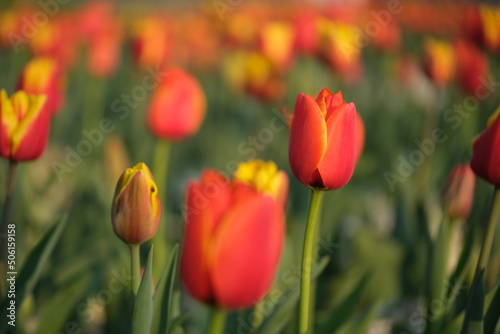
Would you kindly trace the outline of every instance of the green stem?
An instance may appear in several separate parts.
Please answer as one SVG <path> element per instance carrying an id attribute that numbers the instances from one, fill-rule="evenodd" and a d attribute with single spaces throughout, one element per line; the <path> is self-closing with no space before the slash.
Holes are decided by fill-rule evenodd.
<path id="1" fill-rule="evenodd" d="M 160 198 L 162 201 L 164 204 L 166 199 L 165 197 L 167 192 L 166 192 L 168 176 L 169 159 L 170 155 L 170 142 L 163 140 L 157 140 L 154 151 L 153 164 L 153 173 L 158 189 Z"/>
<path id="2" fill-rule="evenodd" d="M 140 246 L 138 245 L 130 245 L 131 257 L 131 264 L 132 286 L 132 290 L 133 296 L 136 296 L 139 288 L 140 282 Z"/>
<path id="3" fill-rule="evenodd" d="M 9 165 L 7 185 L 7 189 L 4 204 L 1 224 L 2 224 L 0 237 L 1 243 L 1 248 L 2 254 L 0 257 L 1 280 L 0 285 L 0 296 L 3 296 L 6 291 L 6 277 L 8 270 L 7 271 L 8 241 L 8 225 L 13 224 L 12 220 L 13 202 L 15 186 L 15 182 L 17 167 L 18 163 L 14 161 L 10 161 Z"/>
<path id="4" fill-rule="evenodd" d="M 154 277 L 159 277 L 163 271 L 164 265 L 168 261 L 169 248 L 165 237 L 167 234 L 166 224 L 167 220 L 166 200 L 167 190 L 168 172 L 170 152 L 170 142 L 162 140 L 158 140 L 155 145 L 152 170 L 158 190 L 160 199 L 162 204 L 162 221 L 159 225 L 156 235 L 153 237 L 152 242 L 155 248 L 157 256 L 154 257 L 153 271 Z"/>
<path id="5" fill-rule="evenodd" d="M 495 234 L 496 225 L 500 219 L 500 188 L 496 188 L 494 194 L 490 211 L 490 218 L 482 245 L 480 254 L 475 274 L 476 278 L 482 269 L 486 269 L 491 251 Z"/>
<path id="6" fill-rule="evenodd" d="M 314 263 L 315 238 L 319 214 L 323 197 L 323 192 L 313 189 L 312 191 L 306 228 L 304 240 L 302 259 L 301 276 L 300 301 L 299 314 L 299 333 L 302 334 L 310 333 L 314 317 L 314 308 L 311 304 L 311 281 L 312 267 Z"/>
<path id="7" fill-rule="evenodd" d="M 207 333 L 212 334 L 222 334 L 224 330 L 226 322 L 227 315 L 226 311 L 220 308 L 214 308 L 213 311 L 210 323 L 209 332 Z"/>

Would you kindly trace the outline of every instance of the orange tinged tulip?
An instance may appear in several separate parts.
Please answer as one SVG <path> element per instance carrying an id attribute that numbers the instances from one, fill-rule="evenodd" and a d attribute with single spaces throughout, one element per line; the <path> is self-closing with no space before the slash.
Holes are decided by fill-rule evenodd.
<path id="1" fill-rule="evenodd" d="M 360 148 L 358 143 L 359 139 L 358 124 L 356 109 L 354 103 L 347 103 L 343 100 L 341 91 L 333 95 L 326 87 L 319 94 L 316 100 L 311 96 L 300 93 L 297 97 L 294 116 L 291 125 L 289 147 L 289 162 L 294 175 L 304 184 L 312 188 L 320 190 L 332 190 L 344 186 L 352 176 Z"/>
<path id="2" fill-rule="evenodd" d="M 237 176 L 230 182 L 217 172 L 212 170 L 207 170 L 202 173 L 201 180 L 192 182 L 188 185 L 187 198 L 187 222 L 181 258 L 181 278 L 186 288 L 193 297 L 203 302 L 227 309 L 239 309 L 253 306 L 267 293 L 272 283 L 278 265 L 284 238 L 284 217 L 283 206 L 273 197 L 255 187 L 252 182 L 240 182 Z M 270 184 L 281 183 L 280 173 L 272 173 L 262 178 L 270 180 Z M 272 181 L 276 176 L 279 181 Z"/>
<path id="3" fill-rule="evenodd" d="M 49 132 L 51 116 L 46 106 L 46 95 L 30 95 L 23 91 L 18 91 L 9 99 L 4 89 L 0 93 L 0 154 L 5 158 L 14 161 L 27 161 L 37 159 L 44 151 L 47 143 Z"/>
<path id="4" fill-rule="evenodd" d="M 265 24 L 260 31 L 259 38 L 259 42 L 260 50 L 265 57 L 270 60 L 273 66 L 280 71 L 285 71 L 290 67 L 293 56 L 294 31 L 290 24 L 283 22 L 276 21 Z"/>
<path id="5" fill-rule="evenodd" d="M 112 205 L 112 223 L 114 231 L 121 240 L 130 245 L 138 245 L 152 238 L 155 234 L 158 228 L 161 216 L 161 203 L 158 194 L 158 189 L 149 168 L 143 163 L 139 163 L 132 168 L 128 168 L 121 176 L 116 187 Z"/>
<path id="6" fill-rule="evenodd" d="M 51 113 L 56 113 L 61 107 L 63 100 L 63 80 L 60 66 L 54 59 L 48 58 L 35 58 L 26 64 L 20 77 L 18 82 L 17 89 L 22 90 L 30 94 L 39 95 L 43 94 L 47 96 L 46 106 Z"/>
<path id="7" fill-rule="evenodd" d="M 467 219 L 471 211 L 474 197 L 475 176 L 469 165 L 465 164 L 461 164 L 454 167 L 449 176 L 443 193 L 443 199 L 445 210 L 449 217 L 454 218 Z"/>
<path id="8" fill-rule="evenodd" d="M 165 20 L 159 17 L 152 17 L 138 20 L 134 25 L 132 31 L 132 50 L 135 60 L 139 66 L 143 67 L 150 66 L 155 67 L 160 64 L 164 63 L 169 53 L 168 32 L 165 24 Z"/>
<path id="9" fill-rule="evenodd" d="M 450 82 L 454 75 L 456 65 L 453 46 L 447 42 L 434 39 L 429 39 L 425 42 L 424 49 L 424 67 L 426 72 L 434 83 L 438 86 L 443 87 L 447 85 Z"/>
<path id="10" fill-rule="evenodd" d="M 488 123 L 488 127 L 475 141 L 473 145 L 473 156 L 471 162 L 471 166 L 475 174 L 497 187 L 500 187 L 500 106 L 495 113 L 490 119 Z"/>
<path id="11" fill-rule="evenodd" d="M 206 100 L 205 95 L 201 87 L 195 78 L 180 68 L 171 68 L 168 73 L 154 92 L 150 103 L 148 117 L 148 125 L 153 134 L 159 138 L 171 140 L 180 140 L 191 136 L 197 132 L 201 125 L 205 115 L 206 107 Z"/>
<path id="12" fill-rule="evenodd" d="M 483 78 L 487 77 L 489 69 L 489 63 L 485 55 L 476 47 L 472 44 L 462 41 L 460 41 L 455 44 L 455 51 L 457 59 L 457 71 L 459 82 L 463 90 L 467 93 L 475 96 L 479 87 L 484 87 Z"/>

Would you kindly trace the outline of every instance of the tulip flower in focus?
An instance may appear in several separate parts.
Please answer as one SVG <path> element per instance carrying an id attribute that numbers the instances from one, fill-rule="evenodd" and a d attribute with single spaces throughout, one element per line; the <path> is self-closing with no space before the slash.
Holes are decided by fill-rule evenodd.
<path id="1" fill-rule="evenodd" d="M 152 238 L 155 234 L 159 225 L 161 214 L 161 203 L 158 194 L 158 189 L 149 168 L 143 163 L 138 163 L 135 167 L 126 169 L 118 181 L 113 200 L 111 213 L 113 229 L 116 234 L 121 240 L 130 245 L 139 245 Z"/>
<path id="2" fill-rule="evenodd" d="M 424 48 L 424 67 L 426 72 L 431 79 L 437 86 L 442 87 L 446 86 L 451 80 L 453 78 L 456 65 L 453 46 L 447 42 L 434 39 L 429 39 L 425 41 Z"/>
<path id="3" fill-rule="evenodd" d="M 454 167 L 449 176 L 443 193 L 443 201 L 446 212 L 451 219 L 467 219 L 471 211 L 474 197 L 475 176 L 469 165 L 465 164 L 461 164 Z"/>
<path id="4" fill-rule="evenodd" d="M 357 114 L 355 104 L 344 102 L 341 92 L 334 94 L 325 88 L 319 94 L 316 100 L 311 96 L 300 93 L 297 98 L 290 131 L 289 152 L 289 162 L 294 175 L 305 185 L 318 190 L 333 190 L 343 186 L 351 179 L 358 156 L 359 148 L 359 138 Z"/>
<path id="5" fill-rule="evenodd" d="M 149 106 L 148 119 L 149 128 L 156 137 L 169 140 L 181 140 L 191 136 L 197 132 L 203 121 L 206 110 L 206 100 L 204 92 L 196 79 L 185 71 L 179 68 L 172 68 L 167 71 L 167 75 L 163 77 L 161 82 L 154 92 Z"/>
<path id="6" fill-rule="evenodd" d="M 198 300 L 228 310 L 251 307 L 264 297 L 272 284 L 279 260 L 284 239 L 284 218 L 283 205 L 274 197 L 267 194 L 285 186 L 286 179 L 272 167 L 259 163 L 255 163 L 263 168 L 258 172 L 253 174 L 255 168 L 248 165 L 241 167 L 249 172 L 238 170 L 231 182 L 214 170 L 203 171 L 200 181 L 193 181 L 188 185 L 187 196 L 187 222 L 181 258 L 181 278 L 189 293 Z M 249 181 L 250 176 L 255 176 L 258 180 Z M 244 177 L 245 181 L 240 181 L 240 177 Z M 260 186 L 262 191 L 254 186 Z"/>
<path id="7" fill-rule="evenodd" d="M 46 106 L 47 99 L 45 95 L 30 95 L 23 91 L 19 91 L 15 93 L 9 98 L 4 90 L 0 90 L 0 152 L 1 156 L 12 161 L 27 161 L 37 159 L 44 151 L 46 147 L 49 134 L 51 115 Z"/>
<path id="8" fill-rule="evenodd" d="M 488 128 L 474 141 L 473 148 L 473 156 L 471 162 L 471 166 L 475 174 L 497 187 L 500 187 L 500 116 L 499 118 L 500 110 L 500 106 L 488 122 Z"/>
<path id="9" fill-rule="evenodd" d="M 50 113 L 54 114 L 59 110 L 63 102 L 63 79 L 60 66 L 54 59 L 48 58 L 35 58 L 28 62 L 23 69 L 18 82 L 17 87 L 18 90 L 22 90 L 29 94 L 38 95 L 47 95 L 46 107 Z"/>

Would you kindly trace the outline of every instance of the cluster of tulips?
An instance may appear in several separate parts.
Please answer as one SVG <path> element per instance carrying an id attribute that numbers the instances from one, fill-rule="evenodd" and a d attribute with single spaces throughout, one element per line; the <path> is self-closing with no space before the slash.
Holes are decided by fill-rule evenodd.
<path id="1" fill-rule="evenodd" d="M 244 92 L 266 103 L 283 100 L 287 92 L 286 79 L 298 55 L 314 56 L 347 84 L 358 82 L 363 78 L 363 39 L 368 38 L 377 50 L 397 55 L 398 74 L 403 81 L 414 81 L 415 67 L 426 74 L 436 89 L 443 92 L 455 78 L 464 93 L 477 97 L 485 79 L 492 75 L 487 53 L 500 54 L 500 9 L 484 5 L 452 6 L 451 14 L 458 22 L 450 22 L 444 13 L 451 9 L 444 5 L 434 6 L 424 3 L 398 4 L 392 9 L 377 3 L 350 6 L 330 5 L 323 7 L 288 5 L 275 11 L 270 4 L 249 5 L 240 11 L 228 3 L 216 1 L 186 14 L 185 8 L 175 8 L 170 11 L 137 15 L 126 9 L 118 14 L 111 2 L 93 2 L 75 12 L 59 11 L 60 3 L 47 1 L 43 7 L 47 22 L 40 24 L 25 19 L 41 12 L 35 8 L 6 11 L 0 14 L 0 47 L 11 52 L 27 47 L 34 57 L 24 65 L 12 95 L 0 90 L 0 155 L 10 163 L 2 219 L 2 237 L 13 222 L 14 192 L 18 163 L 37 160 L 46 150 L 52 121 L 65 105 L 66 78 L 76 63 L 79 48 L 85 44 L 87 67 L 92 76 L 108 79 L 119 69 L 123 45 L 128 46 L 138 70 L 158 68 L 166 73 L 149 97 L 145 118 L 148 129 L 157 141 L 152 171 L 143 161 L 125 170 L 117 182 L 111 206 L 111 222 L 115 234 L 130 247 L 131 297 L 133 309 L 122 317 L 129 319 L 132 333 L 168 333 L 182 325 L 183 316 L 173 319 L 172 303 L 177 269 L 184 289 L 189 295 L 213 309 L 208 333 L 225 333 L 227 313 L 259 307 L 275 282 L 286 238 L 286 211 L 289 194 L 289 175 L 272 161 L 257 160 L 241 161 L 229 175 L 211 168 L 204 168 L 199 179 L 189 181 L 185 187 L 184 214 L 185 221 L 177 265 L 177 248 L 172 246 L 161 277 L 152 277 L 153 250 L 165 251 L 164 226 L 169 146 L 190 138 L 200 130 L 211 102 L 191 68 L 208 72 L 218 70 L 237 92 Z M 494 334 L 500 332 L 500 278 L 496 278 L 491 292 L 487 293 L 487 269 L 494 251 L 496 229 L 500 219 L 500 106 L 490 117 L 485 130 L 473 142 L 471 163 L 459 164 L 451 171 L 443 193 L 443 217 L 433 242 L 429 268 L 431 279 L 428 295 L 427 334 L 443 333 L 450 327 L 468 333 Z M 366 125 L 356 108 L 357 101 L 345 102 L 342 92 L 326 86 L 314 96 L 301 93 L 297 94 L 293 115 L 283 111 L 289 131 L 288 152 L 289 167 L 296 179 L 311 190 L 310 201 L 303 239 L 298 308 L 288 313 L 297 312 L 297 333 L 314 333 L 318 318 L 315 300 L 317 278 L 325 266 L 318 258 L 321 215 L 325 192 L 341 189 L 350 181 L 365 149 Z M 451 237 L 459 222 L 467 219 L 473 206 L 476 175 L 492 185 L 495 191 L 477 258 L 473 258 L 475 269 L 466 297 L 466 306 L 460 310 L 451 309 L 438 318 L 432 314 L 432 303 L 444 297 L 451 306 L 455 297 L 446 280 Z M 431 12 L 427 29 L 442 35 L 451 34 L 452 38 L 424 37 L 423 54 L 420 64 L 401 51 L 402 31 L 426 33 L 422 17 Z M 6 303 L 7 245 L 2 239 L 2 255 L 0 259 L 2 304 Z M 54 230 L 40 244 L 48 250 Z M 150 249 L 145 264 L 141 255 L 141 245 Z M 369 24 L 376 24 L 378 33 L 370 36 Z M 35 277 L 41 268 L 37 268 L 27 272 Z M 14 330 L 1 323 L 0 331 Z M 454 284 L 465 282 L 464 273 Z M 37 254 L 28 263 L 32 267 Z"/>

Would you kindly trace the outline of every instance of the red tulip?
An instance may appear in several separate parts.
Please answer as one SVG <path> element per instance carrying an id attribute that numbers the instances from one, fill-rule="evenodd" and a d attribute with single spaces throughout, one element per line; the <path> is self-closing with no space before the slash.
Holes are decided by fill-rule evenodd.
<path id="1" fill-rule="evenodd" d="M 495 113 L 490 119 L 488 123 L 488 127 L 475 141 L 473 145 L 473 156 L 471 162 L 471 166 L 475 174 L 497 187 L 500 187 L 500 116 L 499 118 L 500 110 L 500 106 Z"/>
<path id="2" fill-rule="evenodd" d="M 316 100 L 311 96 L 300 93 L 297 97 L 294 116 L 292 120 L 289 145 L 289 162 L 294 175 L 304 184 L 312 188 L 323 190 L 332 190 L 344 186 L 350 179 L 353 174 L 359 151 L 359 142 L 358 123 L 356 109 L 354 103 L 347 103 L 343 100 L 341 91 L 334 95 L 326 88 L 321 91 Z"/>
<path id="3" fill-rule="evenodd" d="M 37 159 L 44 151 L 46 147 L 49 133 L 51 115 L 46 106 L 46 95 L 41 95 L 37 96 L 33 95 L 29 95 L 23 91 L 18 91 L 9 99 L 5 91 L 3 89 L 0 93 L 0 155 L 7 159 L 14 161 L 27 161 Z"/>
<path id="4" fill-rule="evenodd" d="M 469 165 L 465 164 L 461 164 L 454 167 L 449 176 L 443 193 L 443 200 L 446 211 L 449 217 L 456 218 L 467 219 L 471 211 L 474 197 L 475 176 Z"/>
<path id="5" fill-rule="evenodd" d="M 476 47 L 472 44 L 462 41 L 460 41 L 455 44 L 455 52 L 457 59 L 457 71 L 459 82 L 463 90 L 467 93 L 476 96 L 478 88 L 484 86 L 482 79 L 487 76 L 489 69 L 489 63 L 487 57 Z"/>
<path id="6" fill-rule="evenodd" d="M 193 297 L 203 302 L 227 309 L 238 309 L 252 306 L 262 299 L 271 286 L 278 265 L 284 238 L 284 217 L 283 206 L 271 196 L 257 190 L 254 186 L 235 180 L 229 182 L 216 171 L 208 170 L 203 172 L 200 181 L 193 181 L 188 185 L 187 200 L 187 222 L 181 258 L 181 278 L 186 288 Z"/>
<path id="7" fill-rule="evenodd" d="M 206 99 L 203 91 L 196 79 L 180 68 L 171 68 L 153 94 L 149 108 L 148 119 L 148 125 L 153 134 L 159 138 L 173 140 L 180 140 L 193 135 L 197 132 L 201 125 L 205 115 L 206 105 Z"/>
<path id="8" fill-rule="evenodd" d="M 139 163 L 132 168 L 128 168 L 122 175 L 119 180 L 116 187 L 112 205 L 112 222 L 114 231 L 119 238 L 129 245 L 138 245 L 152 238 L 155 234 L 158 228 L 161 216 L 161 203 L 158 194 L 158 189 L 149 168 L 143 163 Z"/>
<path id="9" fill-rule="evenodd" d="M 28 62 L 24 67 L 18 82 L 17 89 L 22 90 L 29 94 L 38 95 L 42 94 L 47 96 L 46 107 L 52 114 L 57 112 L 61 107 L 63 100 L 63 79 L 60 65 L 54 60 L 50 58 L 36 58 Z"/>

